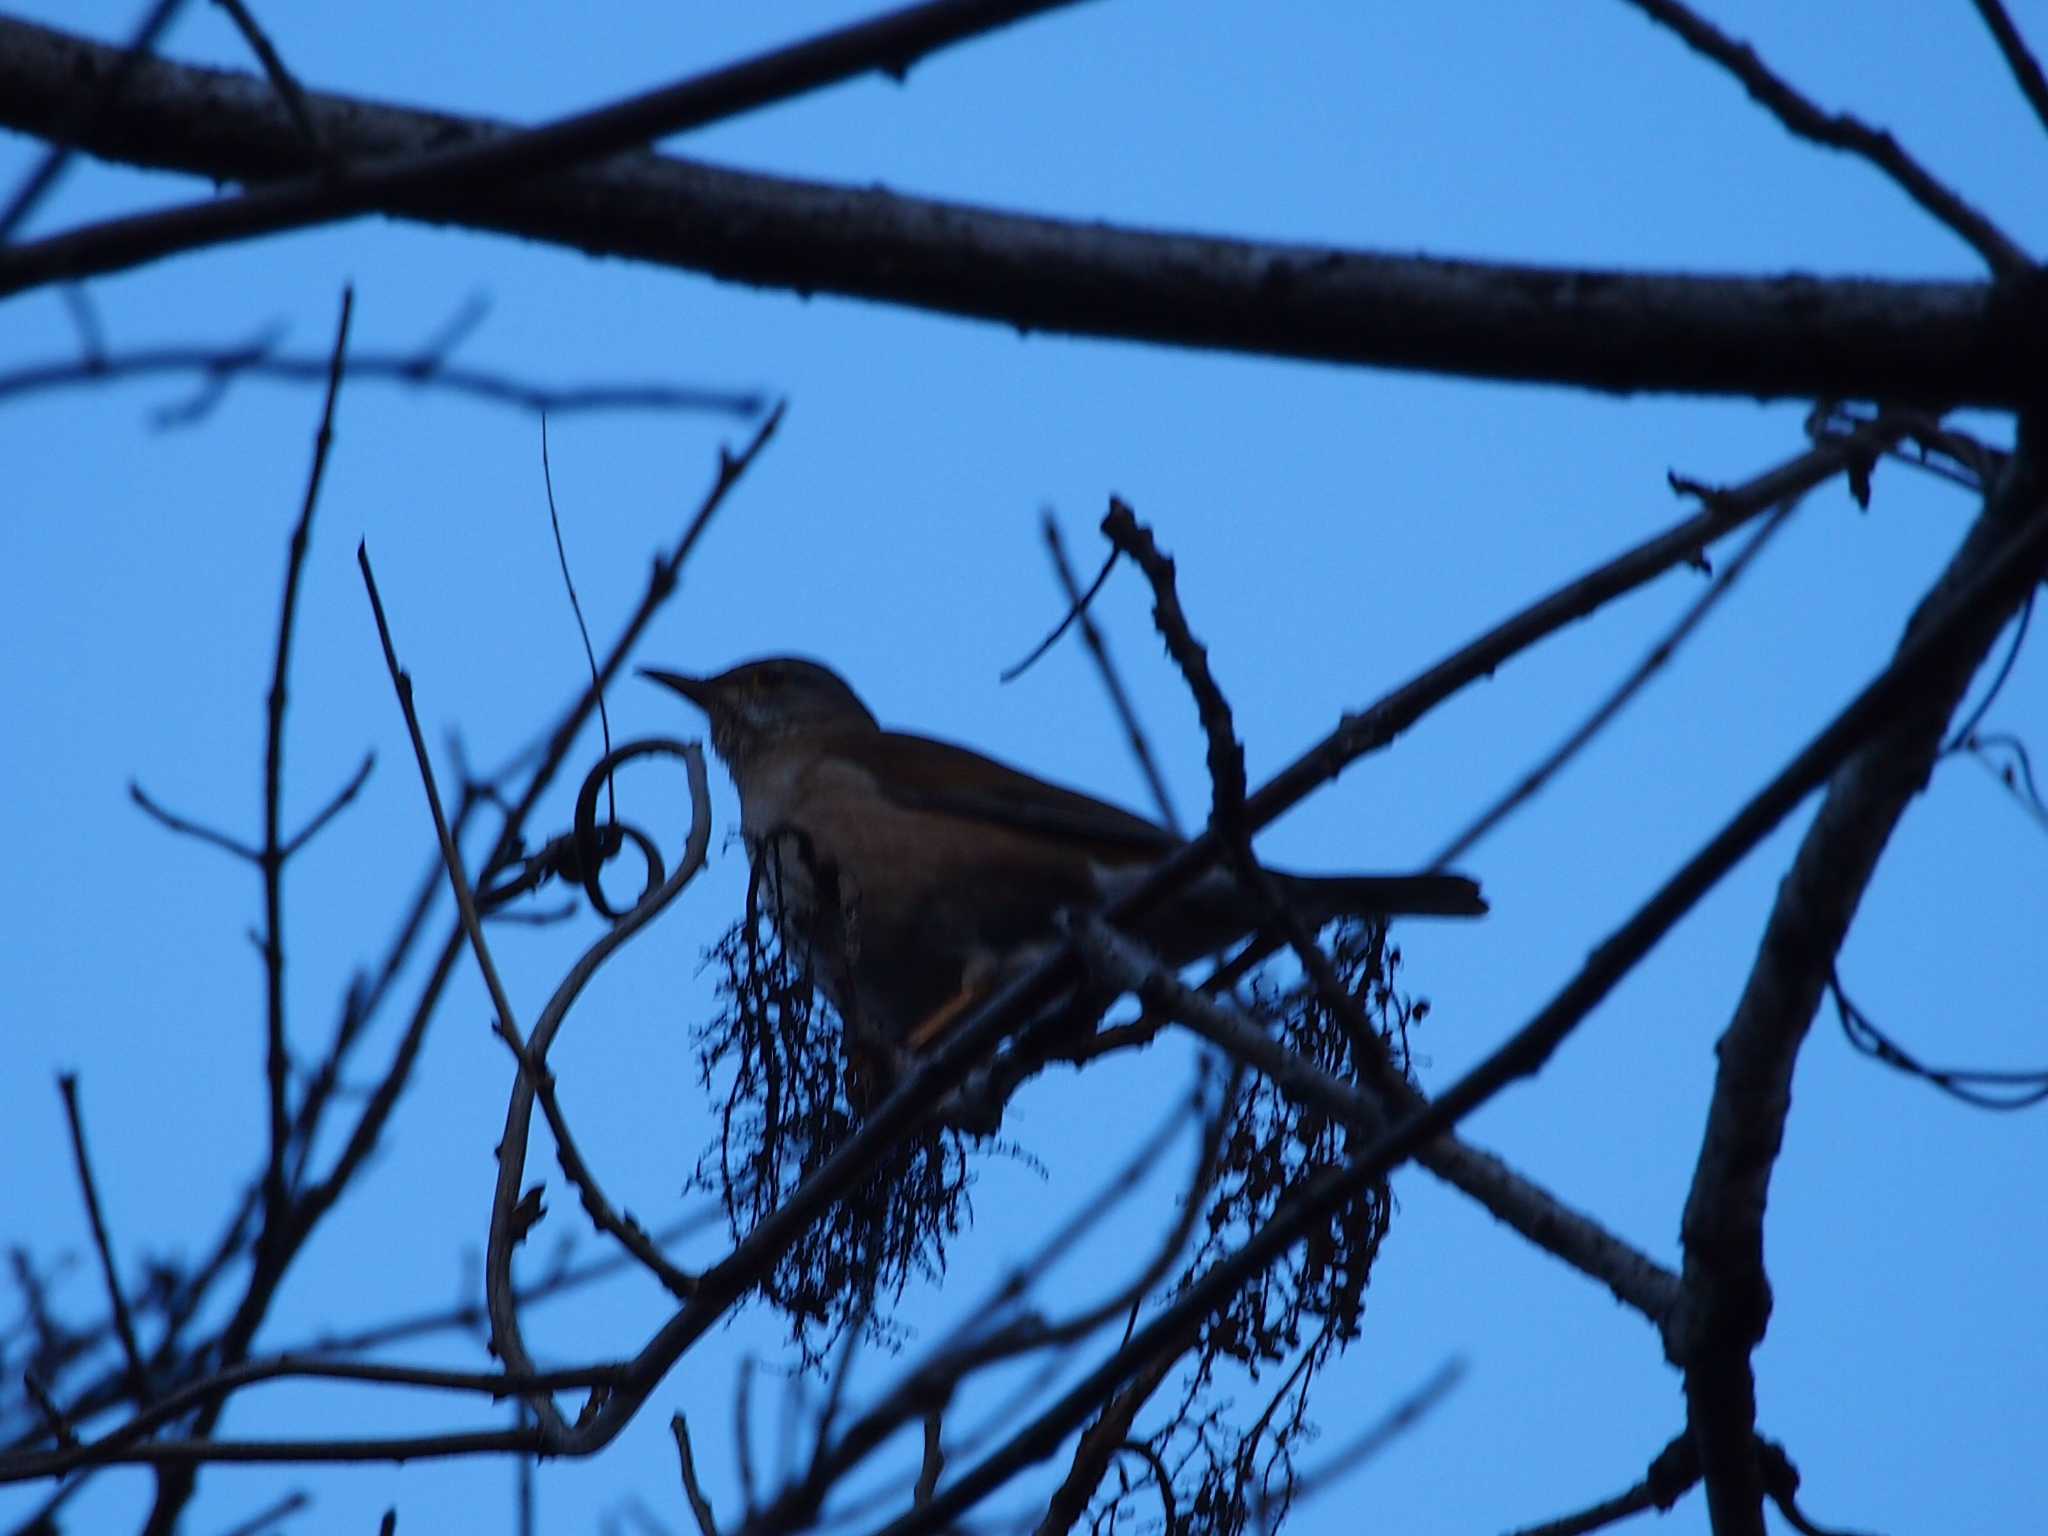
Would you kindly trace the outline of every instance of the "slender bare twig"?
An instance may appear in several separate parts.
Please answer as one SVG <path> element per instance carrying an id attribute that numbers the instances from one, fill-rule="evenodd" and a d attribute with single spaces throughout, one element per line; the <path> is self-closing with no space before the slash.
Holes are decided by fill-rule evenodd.
<path id="1" fill-rule="evenodd" d="M 93 121 L 116 104 L 182 5 L 182 0 L 156 0 L 127 44 L 104 72 L 82 78 L 100 80 L 99 88 L 80 99 L 74 96 L 62 126 L 48 132 L 49 145 L 40 161 L 23 180 L 0 213 L 0 246 L 8 243 L 40 201 L 56 183 Z"/>
<path id="2" fill-rule="evenodd" d="M 613 751 L 605 696 L 599 684 L 597 663 L 587 624 L 569 564 L 552 482 L 547 425 L 547 416 L 543 414 L 540 420 L 540 443 L 545 497 L 560 571 L 588 666 L 600 722 L 601 739 L 606 757 Z M 606 775 L 608 818 L 616 824 L 616 798 L 611 775 Z"/>
<path id="3" fill-rule="evenodd" d="M 1973 0 L 2022 92 L 2044 128 L 2048 128 L 2048 79 L 2000 0 Z"/>
<path id="4" fill-rule="evenodd" d="M 334 344 L 331 351 L 327 387 L 300 513 L 290 538 L 270 689 L 267 696 L 262 850 L 259 862 L 263 877 L 264 919 L 262 942 L 266 982 L 266 1073 L 270 1151 L 263 1181 L 266 1229 L 282 1229 L 287 1203 L 286 1162 L 290 1133 L 288 1090 L 290 1063 L 284 979 L 283 895 L 284 843 L 281 835 L 284 732 L 288 674 L 301 579 L 310 542 L 311 527 L 334 434 L 335 411 L 343 375 L 353 304 L 353 285 L 344 287 Z"/>
<path id="5" fill-rule="evenodd" d="M 503 187 L 606 157 L 877 70 L 900 76 L 926 55 L 1074 0 L 928 0 L 581 114 L 523 131 L 500 133 L 387 161 L 352 165 L 346 175 L 313 175 L 264 186 L 236 197 L 113 220 L 40 243 L 45 252 L 63 248 L 71 276 L 134 264 L 178 252 L 318 224 L 386 205 L 421 207 L 452 196 L 459 202 L 494 184 Z"/>
<path id="6" fill-rule="evenodd" d="M 77 1079 L 74 1073 L 61 1073 L 58 1080 L 71 1137 L 75 1163 L 117 1335 L 127 1368 L 129 1394 L 139 1408 L 148 1408 L 153 1396 L 149 1376 L 136 1335 L 133 1317 L 120 1281 L 88 1152 L 78 1098 Z"/>
<path id="7" fill-rule="evenodd" d="M 145 813 L 172 832 L 206 843 L 253 864 L 261 864 L 261 852 L 228 834 L 170 811 L 153 800 L 137 781 L 130 780 L 129 789 L 131 800 Z"/>
<path id="8" fill-rule="evenodd" d="M 294 126 L 311 152 L 322 160 L 328 159 L 328 151 L 313 120 L 302 90 L 269 37 L 242 0 L 212 0 L 227 13 L 254 53 Z"/>
<path id="9" fill-rule="evenodd" d="M 1728 36 L 1679 0 L 1627 0 L 1654 21 L 1677 34 L 1689 47 L 1724 68 L 1791 133 L 1819 144 L 1858 155 L 1885 174 L 1927 212 L 1978 251 L 1995 275 L 2017 279 L 2033 270 L 2032 259 L 1998 227 L 1912 157 L 1887 130 L 1873 128 L 1848 113 L 1829 114 L 1773 71 L 1751 47 Z"/>
<path id="10" fill-rule="evenodd" d="M 301 1488 L 286 1495 L 222 1532 L 219 1536 L 257 1536 L 291 1515 L 309 1508 L 312 1502 L 311 1495 Z"/>
<path id="11" fill-rule="evenodd" d="M 719 1536 L 714 1512 L 699 1483 L 685 1418 L 679 1411 L 671 1417 L 670 1426 L 677 1450 L 682 1485 L 701 1536 Z"/>
<path id="12" fill-rule="evenodd" d="M 801 183 L 646 154 L 446 201 L 415 215 L 802 292 L 846 294 L 1030 329 L 1621 391 L 1665 390 L 1782 398 L 1906 399 L 2009 405 L 2031 398 L 2048 341 L 2048 318 L 1987 283 L 1726 277 L 1496 264 L 1310 245 L 1172 234 L 1023 215 L 848 185 Z M 272 179 L 304 169 L 304 151 L 282 115 L 252 104 L 247 88 L 209 71 L 157 65 L 125 100 L 118 127 L 92 142 L 95 154 L 222 179 Z M 110 64 L 111 50 L 28 23 L 0 22 L 0 123 L 45 133 L 78 73 Z M 407 158 L 436 143 L 504 139 L 504 124 L 396 108 L 359 98 L 315 98 L 329 138 L 354 159 Z M 64 276 L 57 251 L 28 246 L 0 252 L 0 293 Z"/>
<path id="13" fill-rule="evenodd" d="M 1022 659 L 999 673 L 999 682 L 1006 684 L 1016 680 L 1046 655 L 1070 627 L 1085 617 L 1086 610 L 1106 584 L 1114 569 L 1116 554 L 1114 549 L 1085 591 L 1070 591 L 1068 608 L 1058 624 Z M 1067 573 L 1071 587 L 1071 573 Z"/>
<path id="14" fill-rule="evenodd" d="M 1730 562 L 1584 720 L 1491 805 L 1451 839 L 1429 864 L 1440 869 L 1462 856 L 1516 810 L 1530 800 L 1619 715 L 1629 702 L 1666 666 L 1683 643 L 1723 599 L 1800 503 L 1790 498 L 1760 524 Z"/>
<path id="15" fill-rule="evenodd" d="M 422 361 L 419 353 L 365 352 L 350 357 L 351 381 L 398 383 L 556 415 L 600 411 L 700 411 L 740 417 L 755 417 L 766 403 L 758 393 L 656 383 L 604 383 L 581 386 L 545 386 L 484 369 Z M 27 364 L 0 372 L 0 401 L 49 389 L 101 384 L 109 380 L 198 373 L 209 387 L 183 404 L 160 407 L 153 415 L 156 426 L 188 426 L 206 416 L 225 396 L 225 385 L 242 377 L 308 384 L 325 378 L 328 358 L 275 353 L 263 345 L 223 348 L 197 344 L 171 344 Z"/>
<path id="16" fill-rule="evenodd" d="M 1428 1106 L 1355 1155 L 1350 1165 L 1305 1180 L 1288 1206 L 1195 1282 L 1037 1418 L 925 1506 L 885 1527 L 889 1536 L 929 1536 L 1051 1450 L 1172 1337 L 1264 1269 L 1328 1212 L 1386 1174 L 1511 1082 L 1537 1071 L 1567 1035 L 1688 909 L 1878 728 L 1910 705 L 1961 656 L 1981 653 L 1986 625 L 1996 626 L 2048 567 L 2048 518 L 2039 519 L 2010 540 L 1959 591 L 1952 591 L 1910 645 L 1592 955 L 1578 974 L 1516 1034 Z M 969 1019 L 954 1034 L 956 1041 L 974 1031 L 981 1020 Z"/>
<path id="17" fill-rule="evenodd" d="M 1318 1464 L 1297 1476 L 1289 1499 L 1298 1506 L 1356 1472 L 1399 1437 L 1417 1425 L 1459 1385 L 1467 1369 L 1462 1357 L 1452 1356 L 1422 1382 L 1390 1406 L 1378 1420 Z"/>
<path id="18" fill-rule="evenodd" d="M 351 777 L 320 811 L 315 814 L 298 833 L 286 840 L 280 852 L 280 858 L 289 859 L 309 843 L 327 824 L 353 801 L 364 786 L 375 765 L 375 752 L 369 751 Z"/>
<path id="19" fill-rule="evenodd" d="M 294 1379 L 331 1380 L 415 1387 L 476 1394 L 495 1399 L 560 1388 L 608 1386 L 620 1379 L 623 1367 L 611 1362 L 540 1372 L 474 1372 L 378 1363 L 278 1357 L 245 1361 L 171 1393 L 93 1441 L 62 1451 L 0 1457 L 0 1484 L 69 1473 L 82 1467 L 159 1461 L 151 1451 L 168 1443 L 150 1438 L 154 1431 L 202 1407 L 217 1407 L 235 1393 L 257 1384 Z M 308 1460 L 405 1459 L 386 1448 L 399 1442 L 385 1438 L 360 1441 L 303 1441 Z M 203 1447 L 206 1437 L 196 1436 L 162 1460 L 175 1464 L 208 1460 L 191 1447 Z M 290 1460 L 290 1442 L 263 1442 L 269 1449 L 258 1455 L 229 1455 L 220 1459 Z M 345 1452 L 352 1443 L 380 1448 L 354 1457 Z"/>
<path id="20" fill-rule="evenodd" d="M 1681 1228 L 1686 1253 L 1682 1303 L 1667 1334 L 1667 1353 L 1685 1374 L 1688 1408 L 1715 1529 L 1722 1536 L 1762 1536 L 1764 1489 L 1755 1447 L 1755 1392 L 1751 1352 L 1763 1336 L 1771 1304 L 1762 1251 L 1762 1216 L 1790 1102 L 1790 1076 L 1844 937 L 1890 833 L 1931 770 L 1947 723 L 1996 637 L 2042 574 L 2037 551 L 2048 544 L 2048 511 L 2035 455 L 2046 423 L 2023 416 L 2019 451 L 1960 548 L 1914 612 L 1887 678 L 1913 668 L 1920 677 L 1842 761 L 1778 891 L 1751 974 L 1718 1051 L 1715 1089 Z"/>
<path id="21" fill-rule="evenodd" d="M 1083 642 L 1091 655 L 1163 823 L 1178 834 L 1181 830 L 1180 820 L 1146 734 L 1108 650 L 1106 640 L 1081 601 L 1081 593 L 1056 519 L 1048 508 L 1042 519 L 1042 531 L 1055 572 L 1065 596 L 1077 606 Z"/>

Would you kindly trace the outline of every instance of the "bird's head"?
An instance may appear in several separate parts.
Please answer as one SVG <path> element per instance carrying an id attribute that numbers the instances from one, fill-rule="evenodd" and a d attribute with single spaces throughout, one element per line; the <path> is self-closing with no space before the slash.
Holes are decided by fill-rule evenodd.
<path id="1" fill-rule="evenodd" d="M 708 716 L 713 750 L 738 774 L 759 752 L 788 737 L 823 730 L 879 730 L 875 718 L 851 687 L 828 667 L 802 658 L 776 657 L 747 662 L 715 676 L 695 677 L 644 667 L 641 674 L 685 696 Z"/>

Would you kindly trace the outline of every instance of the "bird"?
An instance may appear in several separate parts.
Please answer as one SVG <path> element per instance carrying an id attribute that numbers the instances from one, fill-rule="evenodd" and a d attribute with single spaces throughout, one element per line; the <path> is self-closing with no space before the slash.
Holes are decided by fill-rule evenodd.
<path id="1" fill-rule="evenodd" d="M 750 661 L 709 677 L 641 667 L 642 675 L 684 697 L 707 716 L 711 743 L 739 791 L 742 836 L 785 947 L 811 960 L 814 978 L 847 1026 L 911 1054 L 928 1049 L 981 1001 L 1060 942 L 1063 911 L 1102 908 L 1139 883 L 1184 840 L 1143 816 L 946 741 L 884 729 L 852 687 L 828 666 L 806 658 L 779 656 Z M 1449 873 L 1315 876 L 1272 872 L 1272 883 L 1298 916 L 1316 928 L 1343 915 L 1477 917 L 1489 910 L 1474 880 Z M 1133 933 L 1176 969 L 1218 952 L 1262 927 L 1267 909 L 1224 868 L 1213 867 L 1133 924 Z"/>

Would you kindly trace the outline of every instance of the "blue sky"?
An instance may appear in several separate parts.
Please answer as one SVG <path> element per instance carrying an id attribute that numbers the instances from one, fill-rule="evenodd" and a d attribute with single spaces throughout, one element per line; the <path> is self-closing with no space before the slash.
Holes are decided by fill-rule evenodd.
<path id="1" fill-rule="evenodd" d="M 1052 507 L 1085 566 L 1110 492 L 1125 496 L 1178 560 L 1183 601 L 1234 704 L 1254 779 L 1506 612 L 1679 515 L 1664 473 L 1734 482 L 1798 450 L 1803 406 L 1603 396 L 1053 337 L 851 301 L 800 298 L 487 237 L 363 220 L 159 264 L 91 286 L 111 344 L 241 339 L 283 321 L 293 350 L 325 351 L 343 282 L 354 282 L 359 348 L 415 346 L 475 293 L 491 308 L 462 358 L 547 383 L 647 378 L 764 390 L 791 403 L 782 433 L 711 530 L 644 658 L 688 671 L 782 650 L 830 658 L 887 722 L 950 737 L 1133 805 L 1144 793 L 1081 649 L 1069 642 L 1009 687 L 995 680 L 1059 614 L 1036 523 Z M 714 162 L 1086 218 L 1428 254 L 1680 271 L 1976 278 L 1977 259 L 1866 166 L 1792 141 L 1730 82 L 1622 5 L 1254 8 L 1116 0 L 1034 21 L 885 81 L 846 85 L 670 145 Z M 53 1074 L 77 1069 L 111 1221 L 126 1256 L 194 1251 L 262 1147 L 254 876 L 137 815 L 125 786 L 253 838 L 277 587 L 319 403 L 313 391 L 241 384 L 203 426 L 155 432 L 149 412 L 184 388 L 156 381 L 0 406 L 0 597 L 10 617 L 0 801 L 17 872 L 0 897 L 9 966 L 0 1238 L 79 1255 L 61 1298 L 76 1316 L 98 1304 Z M 2042 1116 L 1971 1112 L 1851 1054 L 1825 1015 L 1802 1057 L 1766 1235 L 1777 1310 L 1757 1360 L 1762 1428 L 1787 1444 L 1822 1523 L 1880 1531 L 2021 1529 L 2043 1496 Z M 367 382 L 348 386 L 307 572 L 289 732 L 287 822 L 309 815 L 372 746 L 380 764 L 360 803 L 291 869 L 291 1002 L 300 1039 L 320 1038 L 351 968 L 377 952 L 427 856 L 427 821 L 353 565 L 366 537 L 432 740 L 455 728 L 485 765 L 520 747 L 582 670 L 548 532 L 531 417 Z M 1887 466 L 1869 512 L 1824 489 L 1646 696 L 1544 796 L 1469 856 L 1495 907 L 1486 923 L 1405 928 L 1407 979 L 1435 1008 L 1416 1045 L 1436 1087 L 1498 1044 L 1876 668 L 1975 510 L 1961 492 Z M 1319 1418 L 1337 1444 L 1455 1355 L 1469 1368 L 1458 1392 L 1379 1460 L 1296 1517 L 1297 1532 L 1505 1530 L 1624 1488 L 1683 1423 L 1678 1380 L 1640 1319 L 1412 1169 L 1359 1342 L 1323 1384 Z M 1478 1114 L 1469 1133 L 1669 1264 L 1724 1026 L 1807 808 L 1722 885 L 1591 1018 L 1544 1073 Z M 2039 1064 L 2048 840 L 1976 764 L 1947 762 L 1892 842 L 1841 959 L 1852 993 L 1925 1058 L 1944 1063 Z M 861 14 L 855 7 L 494 7 L 370 4 L 264 17 L 308 86 L 525 122 L 591 105 Z M 312 1245 L 260 1342 L 280 1346 L 473 1292 L 509 1065 L 466 968 L 365 1188 Z M 1288 868 L 1390 868 L 1425 858 L 1588 709 L 1698 590 L 1679 572 L 1514 662 L 1265 834 L 1261 851 Z M 1727 4 L 1710 12 L 1823 103 L 1876 119 L 2033 249 L 2048 241 L 2048 146 L 1970 9 Z M 698 957 L 737 912 L 744 881 L 729 787 L 717 772 L 713 870 L 594 987 L 554 1056 L 570 1113 L 616 1196 L 651 1224 L 668 1217 L 711 1124 L 689 1037 L 710 1004 Z M 1038 1162 L 989 1161 L 952 1274 L 906 1310 L 927 1341 L 1183 1091 L 1187 1053 L 1165 1049 L 1036 1085 L 1008 1127 Z M 555 420 L 553 477 L 586 613 L 609 634 L 743 423 L 645 414 Z M 542 1530 L 600 1528 L 632 1494 L 683 1530 L 666 1414 L 690 1412 L 713 1501 L 730 1507 L 734 1362 L 781 1357 L 773 1323 L 750 1315 L 706 1341 L 605 1457 L 540 1472 Z M 502 1464 L 209 1472 L 190 1527 L 220 1529 L 295 1486 L 315 1493 L 306 1531 L 502 1523 L 513 1480 Z M 1097 604 L 1185 814 L 1207 805 L 1200 732 L 1127 570 Z M 471 1404 L 276 1387 L 229 1416 L 236 1434 L 325 1433 L 363 1413 L 391 1431 L 479 1422 Z M 629 1283 L 536 1314 L 539 1344 L 564 1358 L 631 1350 L 665 1313 L 658 1290 Z M 80 165 L 32 232 L 202 193 L 199 183 Z M 593 924 L 503 937 L 513 995 L 530 1014 Z M 0 368 L 71 351 L 71 321 L 53 292 L 7 302 Z M 190 5 L 163 46 L 174 59 L 247 67 L 223 13 Z M 2048 672 L 2026 653 L 1990 721 L 2039 742 Z M 113 1473 L 74 1506 L 81 1528 L 130 1524 L 147 1480 Z M 618 732 L 689 730 L 668 695 L 628 685 L 611 702 Z M 25 13 L 118 39 L 132 7 L 71 0 Z M 1061 1275 L 1055 1299 L 1082 1300 L 1114 1241 Z M 583 1225 L 559 1189 L 539 1249 Z M 11 185 L 35 147 L 2 138 L 0 184 Z M 448 1339 L 432 1358 L 480 1367 L 475 1340 Z M 1706 1529 L 1695 1494 L 1661 1528 Z M 39 1496 L 0 1490 L 0 1521 Z"/>

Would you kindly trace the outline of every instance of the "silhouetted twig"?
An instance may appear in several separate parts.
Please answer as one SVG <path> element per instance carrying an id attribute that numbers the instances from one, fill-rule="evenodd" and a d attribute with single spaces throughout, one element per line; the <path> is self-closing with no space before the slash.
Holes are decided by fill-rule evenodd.
<path id="1" fill-rule="evenodd" d="M 1870 127 L 1849 113 L 1828 114 L 1773 71 L 1749 45 L 1735 41 L 1678 0 L 1628 0 L 1649 17 L 1678 35 L 1686 44 L 1730 73 L 1794 135 L 1858 155 L 1888 176 L 1921 207 L 1978 251 L 1995 274 L 2016 279 L 2034 270 L 2030 256 L 1985 216 L 1911 157 L 1887 131 Z"/>

